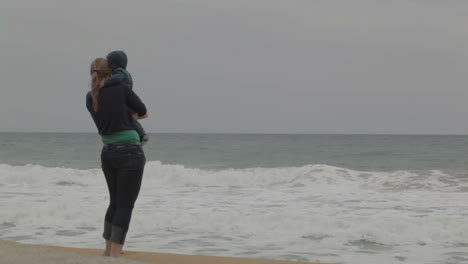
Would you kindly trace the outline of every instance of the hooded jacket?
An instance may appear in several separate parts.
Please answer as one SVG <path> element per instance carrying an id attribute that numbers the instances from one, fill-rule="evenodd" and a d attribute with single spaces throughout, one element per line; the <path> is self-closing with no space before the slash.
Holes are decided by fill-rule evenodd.
<path id="1" fill-rule="evenodd" d="M 127 64 L 128 60 L 127 61 L 127 56 L 124 52 L 120 50 L 110 52 L 106 57 L 106 61 L 107 60 L 112 70 L 112 76 L 105 80 L 104 86 L 110 86 L 118 84 L 123 83 L 127 84 L 132 90 L 133 86 L 133 80 L 131 75 L 126 69 Z"/>

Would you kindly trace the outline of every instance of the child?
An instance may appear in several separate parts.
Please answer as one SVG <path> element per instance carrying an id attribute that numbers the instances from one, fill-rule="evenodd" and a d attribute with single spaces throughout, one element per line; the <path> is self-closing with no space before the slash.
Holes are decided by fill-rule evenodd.
<path id="1" fill-rule="evenodd" d="M 106 57 L 107 62 L 108 61 L 109 66 L 112 70 L 112 76 L 105 80 L 104 86 L 114 85 L 122 82 L 128 85 L 132 90 L 133 86 L 133 80 L 131 74 L 126 70 L 127 62 L 127 56 L 124 52 L 120 50 L 110 52 Z M 141 144 L 144 145 L 149 139 L 140 123 L 136 120 L 134 121 L 135 128 L 138 133 L 140 137 Z"/>

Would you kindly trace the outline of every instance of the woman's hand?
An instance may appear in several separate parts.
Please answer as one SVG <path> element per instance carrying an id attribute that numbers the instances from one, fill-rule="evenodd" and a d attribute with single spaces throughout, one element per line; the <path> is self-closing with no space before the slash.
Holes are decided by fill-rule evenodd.
<path id="1" fill-rule="evenodd" d="M 149 116 L 147 112 L 144 116 L 139 116 L 138 113 L 135 113 L 132 115 L 134 120 L 144 119 L 148 117 Z"/>

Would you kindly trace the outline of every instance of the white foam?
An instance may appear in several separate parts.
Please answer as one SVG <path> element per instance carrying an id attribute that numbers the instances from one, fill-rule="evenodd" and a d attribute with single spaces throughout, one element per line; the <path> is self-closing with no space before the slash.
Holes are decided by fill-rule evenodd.
<path id="1" fill-rule="evenodd" d="M 221 170 L 206 170 L 187 168 L 182 165 L 164 165 L 156 161 L 148 162 L 145 168 L 145 183 L 152 186 L 181 187 L 267 187 L 306 187 L 345 186 L 347 190 L 351 188 L 362 188 L 379 189 L 388 191 L 406 189 L 439 190 L 454 191 L 454 188 L 468 187 L 468 179 L 457 177 L 438 171 L 414 172 L 406 171 L 384 172 L 364 172 L 324 165 L 308 165 L 300 167 L 268 168 L 231 169 Z M 71 185 L 93 185 L 101 180 L 102 173 L 100 169 L 83 170 L 66 168 L 50 168 L 37 165 L 15 166 L 0 163 L 0 174 L 4 184 L 23 184 L 44 186 L 48 184 Z"/>
<path id="2" fill-rule="evenodd" d="M 143 185 L 135 210 L 127 246 L 134 249 L 180 253 L 282 258 L 323 262 L 368 263 L 375 262 L 390 263 L 406 259 L 410 263 L 440 263 L 447 260 L 468 242 L 468 224 L 465 220 L 468 215 L 467 201 L 468 179 L 438 171 L 415 172 L 407 171 L 383 172 L 364 172 L 323 165 L 307 165 L 302 167 L 207 170 L 187 168 L 181 165 L 166 165 L 159 162 L 149 162 L 146 167 Z M 100 169 L 84 170 L 64 168 L 49 168 L 36 165 L 14 166 L 2 164 L 0 168 L 0 200 L 3 208 L 0 217 L 0 238 L 24 242 L 89 247 L 101 246 L 102 222 L 108 199 L 107 188 Z"/>

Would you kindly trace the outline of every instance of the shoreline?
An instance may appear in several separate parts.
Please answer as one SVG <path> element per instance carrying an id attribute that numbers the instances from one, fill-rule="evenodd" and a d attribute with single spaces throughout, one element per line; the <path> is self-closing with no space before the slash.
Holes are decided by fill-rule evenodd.
<path id="1" fill-rule="evenodd" d="M 0 262 L 11 264 L 35 263 L 40 264 L 95 264 L 101 263 L 132 264 L 142 263 L 153 264 L 222 264 L 320 264 L 318 263 L 281 260 L 247 258 L 214 256 L 192 255 L 165 253 L 124 250 L 122 255 L 119 259 L 101 256 L 104 249 L 63 247 L 57 246 L 22 244 L 11 241 L 0 240 Z"/>

